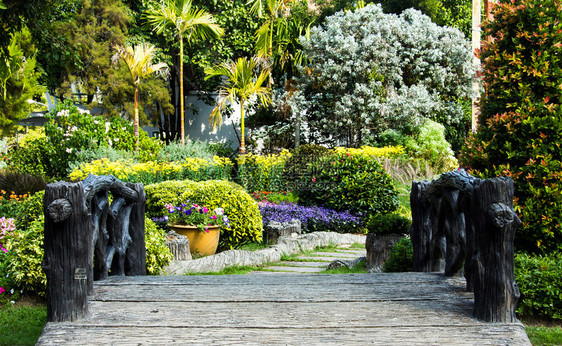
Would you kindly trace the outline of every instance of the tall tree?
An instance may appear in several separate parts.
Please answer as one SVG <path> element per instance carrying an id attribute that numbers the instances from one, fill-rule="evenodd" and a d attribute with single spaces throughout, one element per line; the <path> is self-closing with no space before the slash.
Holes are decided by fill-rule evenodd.
<path id="1" fill-rule="evenodd" d="M 255 58 L 240 58 L 235 61 L 226 62 L 214 67 L 207 68 L 205 72 L 207 75 L 205 79 L 217 76 L 222 77 L 226 77 L 223 81 L 219 94 L 218 104 L 213 110 L 210 116 L 210 122 L 213 129 L 222 124 L 222 114 L 226 107 L 227 101 L 240 103 L 241 125 L 241 144 L 240 148 L 241 154 L 245 154 L 244 119 L 244 105 L 247 100 L 255 95 L 264 106 L 270 103 L 270 92 L 269 88 L 263 86 L 264 82 L 269 78 L 269 70 L 263 70 L 256 79 L 255 70 L 259 61 Z"/>
<path id="2" fill-rule="evenodd" d="M 215 21 L 214 17 L 209 13 L 203 10 L 192 7 L 192 0 L 165 0 L 154 10 L 147 12 L 147 19 L 157 33 L 164 33 L 166 28 L 172 28 L 180 41 L 180 133 L 182 145 L 185 143 L 184 116 L 183 64 L 183 43 L 184 35 L 187 35 L 186 39 L 189 44 L 198 39 L 218 38 L 225 32 Z"/>
<path id="3" fill-rule="evenodd" d="M 152 64 L 155 47 L 150 44 L 146 43 L 135 46 L 134 48 L 130 46 L 123 47 L 118 45 L 114 46 L 117 51 L 115 57 L 123 60 L 126 64 L 131 74 L 135 90 L 134 101 L 134 132 L 136 139 L 136 151 L 139 147 L 139 86 L 142 79 L 153 73 L 164 71 L 168 66 L 164 63 Z"/>

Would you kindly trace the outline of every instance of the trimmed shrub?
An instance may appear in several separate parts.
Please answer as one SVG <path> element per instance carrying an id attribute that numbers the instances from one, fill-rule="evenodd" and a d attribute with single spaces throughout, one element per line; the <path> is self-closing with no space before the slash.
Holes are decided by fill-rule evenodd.
<path id="1" fill-rule="evenodd" d="M 308 233 L 318 231 L 345 233 L 357 233 L 362 232 L 363 223 L 361 218 L 355 216 L 346 211 L 342 212 L 316 206 L 301 206 L 291 203 L 285 203 L 277 204 L 266 202 L 258 202 L 264 226 L 271 221 L 284 222 L 288 222 L 292 219 L 296 219 L 300 220 L 303 233 Z"/>
<path id="2" fill-rule="evenodd" d="M 269 202 L 277 204 L 284 203 L 282 202 L 289 203 L 298 203 L 298 197 L 291 192 L 283 191 L 278 192 L 262 191 L 256 191 L 252 193 L 252 197 L 259 202 Z"/>
<path id="3" fill-rule="evenodd" d="M 86 178 L 89 174 L 100 175 L 112 175 L 123 181 L 147 184 L 157 183 L 169 180 L 185 180 L 200 181 L 216 179 L 230 179 L 231 170 L 233 163 L 227 158 L 221 158 L 215 155 L 212 159 L 194 158 L 188 158 L 181 162 L 175 162 L 167 163 L 163 162 L 149 161 L 141 163 L 136 163 L 131 160 L 120 160 L 115 162 L 111 162 L 107 159 L 96 160 L 92 162 L 82 164 L 71 172 L 69 177 L 74 180 L 81 180 Z"/>
<path id="4" fill-rule="evenodd" d="M 187 200 L 205 205 L 210 209 L 214 209 L 218 207 L 224 208 L 226 214 L 230 222 L 231 228 L 221 227 L 221 235 L 219 243 L 219 250 L 232 249 L 251 242 L 260 242 L 262 238 L 262 220 L 257 203 L 242 187 L 232 182 L 216 180 L 201 182 L 187 181 L 167 181 L 146 186 L 147 202 L 146 212 L 148 217 L 159 217 L 168 213 L 164 206 L 166 203 L 179 204 Z"/>
<path id="5" fill-rule="evenodd" d="M 410 219 L 395 213 L 388 214 L 378 214 L 373 216 L 367 221 L 366 225 L 367 229 L 370 233 L 383 234 L 397 233 L 406 234 L 408 233 L 412 222 Z"/>
<path id="6" fill-rule="evenodd" d="M 562 253 L 554 253 L 549 255 L 543 255 L 535 256 L 527 254 L 517 254 L 515 257 L 515 276 L 517 284 L 521 293 L 521 298 L 517 307 L 517 313 L 525 315 L 535 315 L 555 319 L 562 320 Z"/>
<path id="7" fill-rule="evenodd" d="M 362 153 L 353 155 L 349 152 L 340 151 L 331 155 L 322 157 L 316 162 L 310 165 L 307 172 L 304 176 L 304 181 L 300 181 L 296 191 L 300 202 L 306 205 L 324 205 L 329 208 L 340 211 L 348 210 L 353 213 L 363 215 L 394 212 L 398 207 L 398 194 L 393 185 L 390 177 L 384 170 L 381 164 L 374 158 Z"/>
<path id="8" fill-rule="evenodd" d="M 151 275 L 158 275 L 162 273 L 162 268 L 170 263 L 173 257 L 169 249 L 165 244 L 166 240 L 166 236 L 163 230 L 157 227 L 155 223 L 147 217 L 145 219 L 145 235 L 146 257 L 146 265 L 147 273 Z"/>
<path id="9" fill-rule="evenodd" d="M 484 41 L 481 56 L 483 63 L 483 81 L 485 92 L 482 96 L 478 132 L 468 140 L 459 160 L 471 174 L 485 178 L 501 175 L 511 176 L 515 184 L 515 196 L 514 207 L 523 224 L 516 233 L 515 240 L 517 250 L 538 253 L 546 253 L 562 250 L 562 186 L 559 181 L 562 174 L 562 113 L 560 87 L 562 83 L 562 61 L 559 57 L 562 34 L 557 23 L 561 20 L 558 0 L 515 0 L 500 2 L 493 7 L 494 20 L 483 25 L 484 36 L 494 39 Z"/>
<path id="10" fill-rule="evenodd" d="M 391 251 L 388 258 L 383 267 L 383 272 L 409 272 L 413 271 L 413 245 L 409 237 L 405 237 L 398 241 L 395 245 Z"/>

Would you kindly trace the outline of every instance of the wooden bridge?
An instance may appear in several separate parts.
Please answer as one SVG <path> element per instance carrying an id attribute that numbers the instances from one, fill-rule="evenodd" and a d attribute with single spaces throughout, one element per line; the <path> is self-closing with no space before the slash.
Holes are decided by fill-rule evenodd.
<path id="1" fill-rule="evenodd" d="M 474 295 L 467 293 L 464 278 L 448 278 L 440 274 L 416 273 L 384 274 L 344 274 L 340 275 L 276 273 L 220 276 L 130 277 L 112 277 L 94 284 L 94 293 L 89 300 L 89 316 L 73 322 L 48 322 L 37 344 L 75 345 L 98 344 L 286 344 L 294 345 L 327 344 L 397 344 L 484 345 L 530 345 L 523 326 L 519 323 L 490 323 L 480 322 L 472 317 Z"/>

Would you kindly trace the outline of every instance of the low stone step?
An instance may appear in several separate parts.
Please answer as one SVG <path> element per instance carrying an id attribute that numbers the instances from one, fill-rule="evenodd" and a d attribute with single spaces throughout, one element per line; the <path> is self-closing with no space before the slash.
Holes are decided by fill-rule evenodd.
<path id="1" fill-rule="evenodd" d="M 270 266 L 266 268 L 269 270 L 280 271 L 285 272 L 306 273 L 316 273 L 321 272 L 325 270 L 325 268 L 319 267 L 294 267 L 282 266 L 278 266 L 274 265 L 276 266 Z"/>

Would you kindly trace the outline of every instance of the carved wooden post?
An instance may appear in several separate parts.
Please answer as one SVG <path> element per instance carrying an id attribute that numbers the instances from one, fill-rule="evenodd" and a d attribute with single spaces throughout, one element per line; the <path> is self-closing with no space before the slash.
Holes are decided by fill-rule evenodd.
<path id="1" fill-rule="evenodd" d="M 423 196 L 424 191 L 430 183 L 429 181 L 413 181 L 410 196 L 410 200 L 412 215 L 412 224 L 410 233 L 413 246 L 413 267 L 414 271 L 423 272 L 431 272 L 430 259 L 430 253 L 431 231 L 432 228 L 430 216 L 430 205 L 424 201 Z"/>
<path id="2" fill-rule="evenodd" d="M 514 276 L 514 239 L 515 231 L 521 222 L 515 213 L 512 206 L 514 186 L 512 179 L 503 177 L 480 181 L 475 184 L 472 208 L 472 214 L 475 230 L 476 269 L 473 274 L 474 296 L 475 301 L 474 314 L 476 318 L 491 322 L 517 322 L 515 313 L 516 305 L 520 295 Z"/>
<path id="3" fill-rule="evenodd" d="M 88 268 L 91 264 L 89 256 L 89 252 L 92 236 L 89 230 L 88 211 L 84 202 L 84 195 L 82 183 L 71 183 L 60 182 L 51 184 L 46 187 L 44 202 L 45 226 L 43 267 L 47 277 L 47 315 L 48 321 L 74 321 L 87 315 Z"/>
<path id="4" fill-rule="evenodd" d="M 462 275 L 462 270 L 465 258 L 465 218 L 460 206 L 463 197 L 461 191 L 458 189 L 445 188 L 443 193 L 444 197 L 444 207 L 442 211 L 444 218 L 444 223 L 440 226 L 444 228 L 443 232 L 446 236 L 446 245 L 445 262 L 444 275 L 449 276 L 458 276 Z"/>
<path id="5" fill-rule="evenodd" d="M 132 243 L 132 247 L 127 251 L 126 258 L 126 262 L 125 275 L 146 275 L 146 260 L 145 237 L 145 214 L 146 196 L 143 184 L 139 184 L 127 183 L 126 186 L 135 191 L 138 196 L 132 207 L 129 225 L 129 233 Z"/>
<path id="6" fill-rule="evenodd" d="M 429 253 L 430 257 L 430 272 L 443 272 L 445 268 L 445 263 L 446 241 L 443 227 L 444 219 L 444 215 L 442 211 L 443 205 L 443 199 L 441 195 L 430 195 L 429 198 L 431 202 L 430 214 L 431 222 L 431 226 L 430 249 Z"/>

